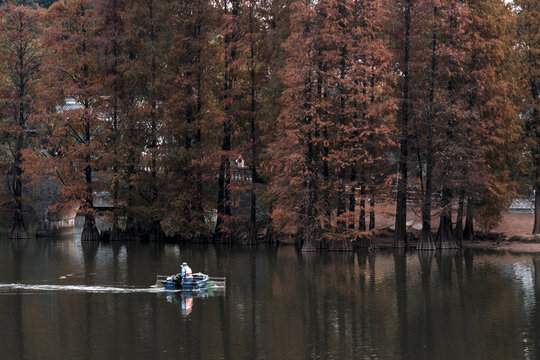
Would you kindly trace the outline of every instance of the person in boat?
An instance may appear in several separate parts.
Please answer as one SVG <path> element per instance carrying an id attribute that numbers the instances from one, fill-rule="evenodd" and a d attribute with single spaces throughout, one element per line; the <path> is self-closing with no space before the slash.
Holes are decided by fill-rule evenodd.
<path id="1" fill-rule="evenodd" d="M 245 164 L 245 160 L 243 158 L 241 153 L 235 161 L 237 165 L 238 171 L 239 176 L 241 181 L 244 181 L 246 176 L 247 168 Z"/>
<path id="2" fill-rule="evenodd" d="M 181 275 L 182 283 L 191 283 L 193 279 L 193 276 L 191 268 L 188 266 L 186 262 L 183 262 L 181 266 L 182 270 L 181 271 Z"/>
<path id="3" fill-rule="evenodd" d="M 240 154 L 236 160 L 235 161 L 239 170 L 241 171 L 245 169 L 246 169 L 245 162 L 241 154 Z"/>

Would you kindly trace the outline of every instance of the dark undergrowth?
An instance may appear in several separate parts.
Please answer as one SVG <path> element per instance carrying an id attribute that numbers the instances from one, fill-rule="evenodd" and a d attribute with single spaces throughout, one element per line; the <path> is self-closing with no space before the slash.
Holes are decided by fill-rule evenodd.
<path id="1" fill-rule="evenodd" d="M 531 243 L 540 243 L 540 236 L 538 235 L 531 237 L 524 237 L 515 235 L 515 236 L 510 237 L 508 240 L 510 242 Z"/>

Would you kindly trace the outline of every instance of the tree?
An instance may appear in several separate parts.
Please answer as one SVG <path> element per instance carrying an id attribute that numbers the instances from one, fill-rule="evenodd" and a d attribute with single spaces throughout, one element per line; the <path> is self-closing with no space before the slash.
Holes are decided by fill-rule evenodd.
<path id="1" fill-rule="evenodd" d="M 318 3 L 319 26 L 317 42 L 320 86 L 323 90 L 317 109 L 321 115 L 321 124 L 323 136 L 322 157 L 327 158 L 329 165 L 323 165 L 323 169 L 328 167 L 330 174 L 325 186 L 330 190 L 329 207 L 336 210 L 335 226 L 325 232 L 330 239 L 329 250 L 351 250 L 352 241 L 359 235 L 366 236 L 363 216 L 366 203 L 361 199 L 361 217 L 358 232 L 354 231 L 355 225 L 355 207 L 356 203 L 354 189 L 360 185 L 361 191 L 360 196 L 365 196 L 365 188 L 369 186 L 370 196 L 370 216 L 369 231 L 375 231 L 375 203 L 376 191 L 384 177 L 385 170 L 382 165 L 386 153 L 392 144 L 390 137 L 392 127 L 394 99 L 389 91 L 393 81 L 390 57 L 382 32 L 385 16 L 379 3 L 372 1 L 334 1 L 326 0 Z M 356 173 L 360 173 L 360 181 L 356 182 Z"/>
<path id="2" fill-rule="evenodd" d="M 471 41 L 468 31 L 470 24 L 470 10 L 466 3 L 458 1 L 441 2 L 437 1 L 418 2 L 411 10 L 416 15 L 409 20 L 409 43 L 405 42 L 405 46 L 409 67 L 407 71 L 401 71 L 408 80 L 407 91 L 409 104 L 405 107 L 414 126 L 409 143 L 416 153 L 417 165 L 417 175 L 420 187 L 423 231 L 418 249 L 425 250 L 433 250 L 434 246 L 431 236 L 431 220 L 432 198 L 434 193 L 439 194 L 440 222 L 436 239 L 436 246 L 442 248 L 455 247 L 452 224 L 452 208 L 454 197 L 462 191 L 461 174 L 459 170 L 471 165 L 471 158 L 464 155 L 473 149 L 463 142 L 461 132 L 471 131 L 475 134 L 479 126 L 471 127 L 468 121 L 471 109 L 468 101 L 469 77 L 464 70 L 470 62 L 469 52 Z M 396 238 L 399 238 L 398 231 L 398 222 L 396 222 Z M 400 203 L 398 186 L 398 208 Z"/>
<path id="3" fill-rule="evenodd" d="M 164 124 L 164 133 L 168 135 L 164 143 L 165 150 L 164 165 L 167 170 L 164 186 L 168 199 L 162 220 L 162 227 L 168 235 L 178 235 L 185 239 L 191 239 L 195 241 L 206 241 L 210 232 L 206 220 L 209 214 L 208 206 L 209 200 L 204 191 L 204 183 L 214 179 L 215 172 L 212 166 L 211 155 L 215 150 L 203 141 L 203 136 L 208 135 L 202 130 L 215 131 L 215 124 L 210 123 L 205 114 L 211 109 L 211 94 L 212 86 L 208 84 L 213 81 L 215 59 L 211 45 L 211 37 L 215 28 L 215 21 L 218 16 L 216 11 L 207 1 L 175 1 L 171 9 L 170 28 L 174 30 L 169 47 L 166 51 L 168 60 L 167 64 L 165 94 L 165 104 L 167 112 Z"/>
<path id="4" fill-rule="evenodd" d="M 441 143 L 438 160 L 441 191 L 440 207 L 441 211 L 439 226 L 436 238 L 437 248 L 454 248 L 458 246 L 455 241 L 452 224 L 452 210 L 453 200 L 460 191 L 460 174 L 461 163 L 465 163 L 463 154 L 467 152 L 460 141 L 464 138 L 459 133 L 467 128 L 470 111 L 470 104 L 468 95 L 469 87 L 469 76 L 464 70 L 470 62 L 471 35 L 468 31 L 471 20 L 471 12 L 467 4 L 459 1 L 451 1 L 437 6 L 437 13 L 439 21 L 437 61 L 437 69 L 435 78 L 437 119 L 436 126 Z"/>
<path id="5" fill-rule="evenodd" d="M 515 52 L 515 28 L 514 17 L 509 7 L 501 2 L 494 0 L 469 1 L 471 12 L 471 29 L 469 33 L 475 34 L 471 41 L 470 54 L 470 63 L 467 69 L 469 80 L 466 95 L 470 109 L 468 119 L 460 129 L 460 146 L 463 150 L 458 155 L 462 161 L 457 172 L 462 176 L 458 186 L 460 196 L 455 235 L 459 247 L 467 232 L 461 231 L 464 202 L 467 207 L 467 217 L 471 228 L 473 215 L 484 229 L 491 229 L 500 221 L 502 213 L 507 209 L 515 195 L 517 166 L 520 162 L 522 150 L 518 143 L 520 135 L 518 110 L 518 87 L 517 60 Z"/>
<path id="6" fill-rule="evenodd" d="M 264 64 L 260 62 L 261 40 L 264 35 L 260 19 L 262 14 L 264 3 L 258 4 L 253 0 L 249 0 L 246 5 L 248 17 L 247 22 L 247 44 L 249 49 L 248 62 L 250 103 L 249 110 L 249 144 L 251 159 L 249 168 L 251 173 L 250 202 L 250 210 L 248 238 L 248 244 L 257 244 L 257 221 L 256 217 L 257 207 L 256 184 L 258 177 L 257 167 L 258 167 L 258 131 L 257 121 L 259 117 L 257 105 L 257 96 L 260 90 L 260 78 L 264 76 L 264 72 L 260 69 L 265 69 Z"/>
<path id="7" fill-rule="evenodd" d="M 51 50 L 43 64 L 42 73 L 47 74 L 48 92 L 55 95 L 49 109 L 55 109 L 49 114 L 48 125 L 50 126 L 49 153 L 55 155 L 50 158 L 52 165 L 51 169 L 62 181 L 60 207 L 80 205 L 80 213 L 86 217 L 81 240 L 98 240 L 99 234 L 95 224 L 94 191 L 100 190 L 100 182 L 96 173 L 100 169 L 103 153 L 103 132 L 108 126 L 107 120 L 103 118 L 101 108 L 103 96 L 102 89 L 102 74 L 100 70 L 100 47 L 101 39 L 98 33 L 98 21 L 90 0 L 73 0 L 66 3 L 56 3 L 48 10 L 47 20 L 51 25 L 44 34 L 44 43 Z"/>
<path id="8" fill-rule="evenodd" d="M 431 232 L 431 216 L 434 179 L 436 142 L 435 135 L 435 121 L 437 109 L 436 103 L 436 83 L 438 60 L 438 37 L 439 29 L 438 12 L 439 2 L 430 1 L 425 4 L 421 4 L 418 8 L 426 11 L 418 17 L 419 22 L 423 21 L 419 27 L 430 29 L 428 35 L 420 38 L 420 44 L 426 51 L 419 51 L 420 57 L 417 61 L 425 66 L 418 66 L 417 80 L 419 84 L 415 93 L 418 105 L 415 109 L 415 143 L 422 200 L 421 208 L 422 224 L 422 232 L 418 246 L 418 250 L 435 250 L 435 245 Z M 424 68 L 429 69 L 429 76 L 423 74 Z M 429 79 L 427 84 L 421 84 L 424 79 Z M 427 138 L 421 135 L 427 133 Z M 426 53 L 422 58 L 421 53 Z"/>
<path id="9" fill-rule="evenodd" d="M 407 241 L 406 224 L 407 206 L 408 166 L 409 135 L 410 99 L 410 73 L 411 39 L 411 24 L 413 4 L 413 0 L 405 0 L 403 1 L 398 1 L 393 5 L 396 12 L 403 17 L 402 23 L 399 27 L 399 35 L 403 38 L 398 40 L 396 48 L 399 49 L 396 56 L 399 66 L 398 70 L 402 77 L 400 85 L 401 102 L 399 113 L 400 122 L 398 127 L 401 131 L 399 139 L 400 146 L 397 196 L 394 242 L 394 247 L 404 247 Z"/>
<path id="10" fill-rule="evenodd" d="M 479 159 L 478 149 L 464 142 L 460 143 L 461 137 L 456 133 L 479 129 L 469 127 L 468 117 L 471 110 L 465 99 L 469 88 L 468 78 L 464 70 L 469 61 L 465 49 L 470 45 L 470 39 L 461 27 L 467 29 L 470 23 L 470 14 L 465 5 L 430 0 L 416 4 L 413 32 L 414 41 L 412 55 L 411 92 L 414 129 L 412 135 L 417 161 L 417 174 L 421 194 L 422 232 L 418 250 L 434 250 L 436 245 L 440 247 L 454 247 L 452 224 L 452 207 L 455 194 L 464 191 L 458 180 L 458 168 L 463 169 L 472 165 L 473 152 Z M 432 200 L 433 194 L 442 194 L 436 199 L 440 204 L 441 219 L 435 245 L 431 233 L 431 220 Z"/>
<path id="11" fill-rule="evenodd" d="M 10 237 L 14 239 L 27 239 L 28 235 L 23 218 L 23 151 L 28 147 L 28 134 L 30 130 L 28 126 L 29 119 L 36 111 L 38 93 L 36 84 L 40 81 L 38 70 L 42 59 L 43 51 L 39 38 L 42 30 L 42 12 L 33 9 L 8 3 L 0 6 L 0 33 L 2 40 L 0 48 L 0 109 L 2 116 L 1 128 L 8 153 L 1 157 L 9 159 L 9 163 L 3 166 L 9 176 L 9 187 L 12 197 L 9 203 L 13 213 L 13 225 Z"/>
<path id="12" fill-rule="evenodd" d="M 532 234 L 540 234 L 540 208 L 538 205 L 540 202 L 540 55 L 540 33 L 538 19 L 540 12 L 540 5 L 537 1 L 531 0 L 520 0 L 514 2 L 514 6 L 518 14 L 517 21 L 519 52 L 521 56 L 521 72 L 524 78 L 524 85 L 522 95 L 522 107 L 521 112 L 526 122 L 526 134 L 532 158 L 532 172 L 533 184 L 535 192 L 535 219 Z"/>
<path id="13" fill-rule="evenodd" d="M 317 165 L 321 156 L 318 145 L 320 141 L 320 130 L 318 114 L 316 110 L 318 101 L 316 89 L 315 34 L 315 8 L 310 0 L 299 0 L 291 3 L 290 35 L 284 45 L 288 57 L 282 75 L 282 80 L 286 87 L 282 97 L 283 108 L 278 120 L 278 135 L 271 147 L 273 156 L 272 169 L 276 174 L 271 184 L 273 192 L 278 200 L 272 211 L 272 218 L 276 227 L 285 234 L 302 234 L 301 245 L 303 251 L 315 251 L 320 245 L 321 226 L 319 196 L 319 178 Z"/>
<path id="14" fill-rule="evenodd" d="M 230 157 L 235 105 L 234 93 L 238 69 L 237 56 L 239 33 L 240 0 L 226 0 L 223 5 L 222 12 L 223 26 L 221 35 L 222 39 L 222 59 L 223 67 L 222 71 L 223 83 L 223 87 L 220 96 L 220 115 L 222 126 L 220 160 L 218 180 L 217 219 L 215 234 L 215 240 L 219 242 L 233 242 L 231 225 L 233 220 L 231 216 L 231 159 Z"/>
<path id="15" fill-rule="evenodd" d="M 127 220 L 127 227 L 139 232 L 153 240 L 160 240 L 164 237 L 160 221 L 163 217 L 164 181 L 165 170 L 163 163 L 165 134 L 163 134 L 166 109 L 165 105 L 166 63 L 166 50 L 170 43 L 170 31 L 168 27 L 169 3 L 154 0 L 148 1 L 131 1 L 129 9 L 123 14 L 124 32 L 123 43 L 125 47 L 125 60 L 121 67 L 123 82 L 122 117 L 126 120 L 119 124 L 121 135 L 119 158 L 123 161 L 118 165 L 121 176 L 119 202 Z"/>
<path id="16" fill-rule="evenodd" d="M 407 208 L 416 201 L 421 208 L 423 226 L 419 249 L 458 247 L 474 220 L 485 228 L 495 225 L 514 193 L 516 170 L 511 167 L 529 152 L 535 169 L 540 156 L 538 123 L 536 5 L 525 0 L 512 6 L 518 18 L 519 43 L 516 49 L 511 9 L 498 0 L 390 0 L 227 0 L 222 2 L 186 0 L 134 0 L 128 4 L 122 0 L 72 0 L 55 3 L 28 33 L 31 56 L 25 66 L 35 69 L 45 48 L 51 50 L 41 63 L 42 89 L 37 90 L 38 74 L 14 61 L 20 57 L 7 8 L 26 14 L 39 13 L 29 7 L 3 6 L 2 30 L 11 41 L 2 42 L 0 81 L 5 144 L 14 154 L 6 170 L 16 190 L 11 202 L 19 210 L 22 197 L 22 154 L 28 140 L 25 132 L 36 108 L 40 110 L 33 129 L 49 157 L 44 161 L 63 183 L 61 207 L 79 206 L 85 217 L 84 239 L 96 239 L 94 197 L 108 189 L 114 206 L 112 239 L 146 237 L 158 241 L 166 236 L 204 241 L 212 231 L 208 221 L 217 207 L 216 242 L 234 242 L 246 234 L 248 244 L 257 243 L 257 208 L 270 206 L 273 229 L 288 236 L 295 236 L 303 250 L 351 250 L 354 244 L 371 247 L 378 204 L 389 195 L 389 177 L 398 170 L 394 246 L 406 247 Z M 520 54 L 527 86 L 523 94 L 522 119 L 526 120 L 524 150 L 517 146 L 515 55 Z M 233 153 L 245 155 L 252 183 L 234 179 Z M 437 238 L 431 234 L 432 213 L 438 210 L 441 216 Z M 14 77 L 29 74 L 21 97 Z M 37 177 L 38 163 L 28 160 L 27 177 Z M 254 184 L 264 178 L 270 180 L 269 192 Z M 40 48 L 39 27 L 47 25 Z M 451 216 L 457 204 L 457 223 Z M 248 203 L 245 214 L 238 204 Z M 465 230 L 461 218 L 467 217 Z"/>
<path id="17" fill-rule="evenodd" d="M 121 161 L 118 157 L 120 147 L 121 135 L 119 122 L 121 121 L 121 104 L 123 96 L 122 90 L 123 82 L 123 75 L 121 70 L 123 62 L 123 25 L 122 16 L 125 10 L 124 0 L 103 0 L 96 3 L 96 11 L 99 18 L 98 31 L 102 37 L 101 50 L 104 67 L 103 72 L 104 86 L 102 90 L 105 95 L 102 111 L 110 121 L 109 134 L 104 134 L 107 151 L 104 157 L 104 163 L 112 169 L 111 180 L 107 179 L 110 183 L 110 191 L 112 195 L 112 203 L 117 206 L 120 204 L 119 198 L 120 172 L 119 165 Z M 111 219 L 112 223 L 111 240 L 119 240 L 121 236 L 119 221 L 121 209 L 115 208 Z"/>
<path id="18" fill-rule="evenodd" d="M 348 153 L 342 155 L 351 162 L 351 190 L 359 185 L 361 200 L 361 215 L 359 227 L 361 231 L 366 230 L 364 215 L 365 202 L 364 197 L 369 196 L 369 217 L 368 234 L 372 240 L 375 230 L 375 200 L 385 189 L 386 178 L 394 171 L 388 166 L 387 155 L 395 146 L 396 128 L 395 124 L 396 108 L 398 101 L 393 90 L 396 84 L 396 76 L 389 43 L 384 30 L 385 24 L 389 22 L 388 13 L 381 2 L 368 0 L 353 2 L 351 17 L 352 38 L 348 46 L 352 54 L 350 70 L 349 91 L 351 99 L 349 112 L 352 117 L 352 125 L 345 132 L 352 136 L 350 143 L 352 146 Z M 349 209 L 353 209 L 353 191 L 350 192 Z M 354 179 L 360 173 L 360 181 L 355 184 Z M 369 190 L 369 195 L 365 191 L 366 186 Z"/>
<path id="19" fill-rule="evenodd" d="M 372 1 L 344 1 L 325 0 L 317 3 L 297 2 L 292 5 L 291 34 L 284 47 L 290 59 L 283 71 L 283 81 L 286 87 L 282 97 L 283 109 L 278 121 L 278 138 L 270 147 L 274 154 L 273 170 L 278 174 L 272 184 L 272 190 L 279 200 L 273 210 L 273 221 L 283 233 L 298 232 L 303 234 L 303 251 L 326 247 L 330 250 L 350 250 L 357 236 L 366 234 L 362 217 L 356 227 L 356 189 L 359 183 L 364 190 L 367 180 L 370 188 L 370 231 L 374 230 L 374 200 L 377 188 L 384 177 L 383 160 L 392 142 L 389 137 L 392 127 L 394 100 L 388 91 L 393 81 L 390 56 L 382 34 L 384 19 L 380 5 Z M 359 182 L 356 177 L 357 172 L 361 173 Z M 361 215 L 365 207 L 361 204 Z"/>

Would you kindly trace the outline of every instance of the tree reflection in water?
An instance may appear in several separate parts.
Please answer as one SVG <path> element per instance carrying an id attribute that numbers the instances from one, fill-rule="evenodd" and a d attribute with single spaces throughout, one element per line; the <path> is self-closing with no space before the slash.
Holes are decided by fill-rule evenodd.
<path id="1" fill-rule="evenodd" d="M 539 279 L 540 257 L 468 250 L 439 252 L 395 251 L 382 249 L 342 253 L 298 253 L 294 247 L 181 246 L 132 242 L 110 243 L 30 240 L 26 245 L 0 241 L 0 283 L 108 285 L 143 288 L 155 283 L 155 274 L 174 273 L 183 260 L 208 274 L 227 277 L 227 292 L 211 296 L 177 293 L 103 293 L 33 291 L 25 293 L 0 289 L 0 349 L 11 358 L 39 358 L 39 354 L 47 354 L 52 358 L 136 359 L 159 358 L 165 350 L 168 356 L 192 359 L 348 358 L 483 359 L 538 358 L 540 342 Z M 75 274 L 60 281 L 59 275 Z"/>
<path id="2" fill-rule="evenodd" d="M 534 274 L 535 305 L 533 319 L 533 327 L 532 331 L 533 335 L 534 343 L 532 347 L 534 352 L 531 358 L 540 359 L 540 255 L 538 255 L 533 258 Z"/>

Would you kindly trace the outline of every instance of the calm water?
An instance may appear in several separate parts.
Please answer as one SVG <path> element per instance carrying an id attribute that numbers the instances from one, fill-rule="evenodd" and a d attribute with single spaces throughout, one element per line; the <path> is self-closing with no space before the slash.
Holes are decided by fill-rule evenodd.
<path id="1" fill-rule="evenodd" d="M 31 240 L 25 243 L 14 243 L 4 238 L 0 239 L 0 359 L 360 359 L 540 359 L 540 256 L 502 254 L 471 251 L 419 256 L 416 252 L 398 253 L 380 250 L 372 253 L 299 255 L 290 247 L 248 249 L 206 246 L 187 247 L 172 245 L 138 244 L 81 244 L 73 239 Z M 228 278 L 226 290 L 191 298 L 185 294 L 157 292 L 149 286 L 155 283 L 155 274 L 168 274 L 178 271 L 181 261 L 188 261 L 193 270 Z"/>

